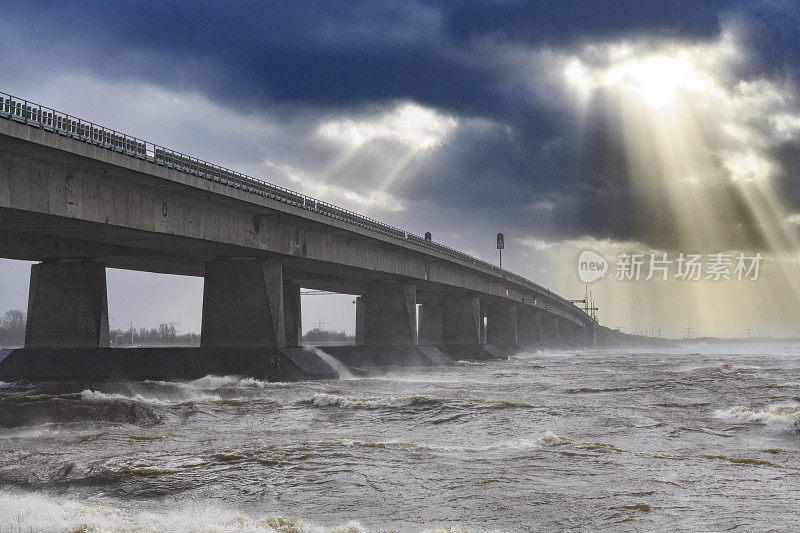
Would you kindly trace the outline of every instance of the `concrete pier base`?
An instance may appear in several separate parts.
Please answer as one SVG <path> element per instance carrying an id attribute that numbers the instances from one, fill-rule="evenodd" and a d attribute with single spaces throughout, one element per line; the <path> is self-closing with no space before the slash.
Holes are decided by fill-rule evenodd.
<path id="1" fill-rule="evenodd" d="M 506 357 L 498 352 L 493 353 L 485 348 L 488 345 L 475 344 L 471 345 L 464 344 L 460 345 L 441 345 L 435 346 L 453 361 L 466 360 L 487 361 Z"/>
<path id="2" fill-rule="evenodd" d="M 575 340 L 574 331 L 573 327 L 571 323 L 565 321 L 560 328 L 561 334 L 561 343 L 565 345 L 571 347 L 576 345 Z"/>
<path id="3" fill-rule="evenodd" d="M 0 381 L 49 381 L 89 383 L 115 381 L 164 380 L 182 380 L 197 379 L 207 375 L 235 375 L 273 381 L 290 381 L 320 379 L 338 379 L 338 373 L 312 351 L 299 348 L 217 348 L 170 347 L 166 348 L 94 348 L 26 348 L 14 350 L 0 362 Z"/>
<path id="4" fill-rule="evenodd" d="M 29 348 L 99 348 L 109 346 L 109 333 L 105 266 L 102 262 L 77 262 L 41 263 L 32 265 L 31 270 L 25 346 Z"/>
<path id="5" fill-rule="evenodd" d="M 419 367 L 442 366 L 451 366 L 455 363 L 435 346 L 409 346 L 395 345 L 375 346 L 341 345 L 339 346 L 320 346 L 319 349 L 334 357 L 347 367 L 356 368 L 397 367 Z"/>

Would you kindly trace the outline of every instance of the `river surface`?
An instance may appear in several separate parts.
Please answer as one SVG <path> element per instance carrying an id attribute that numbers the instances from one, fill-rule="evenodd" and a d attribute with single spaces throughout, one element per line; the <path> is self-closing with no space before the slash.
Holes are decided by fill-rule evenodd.
<path id="1" fill-rule="evenodd" d="M 460 364 L 452 368 L 374 371 L 336 382 L 269 383 L 251 379 L 211 376 L 191 382 L 76 385 L 0 383 L 0 531 L 266 531 L 295 532 L 428 531 L 455 532 L 566 530 L 798 530 L 800 473 L 800 345 L 719 346 L 701 345 L 632 351 L 546 352 L 523 354 L 508 361 Z"/>

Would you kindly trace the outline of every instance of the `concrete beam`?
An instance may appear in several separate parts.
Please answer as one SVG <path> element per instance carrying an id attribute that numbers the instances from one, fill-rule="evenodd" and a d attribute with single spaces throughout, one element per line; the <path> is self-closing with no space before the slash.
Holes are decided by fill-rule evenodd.
<path id="1" fill-rule="evenodd" d="M 97 262 L 34 263 L 31 267 L 31 271 L 25 344 L 26 348 L 100 348 L 109 346 L 109 332 L 105 264 Z"/>
<path id="2" fill-rule="evenodd" d="M 369 285 L 366 292 L 362 297 L 364 304 L 364 344 L 369 345 L 398 345 L 415 346 L 417 342 L 416 301 L 416 288 L 414 284 L 404 283 L 375 283 Z"/>
<path id="3" fill-rule="evenodd" d="M 491 345 L 500 346 L 516 346 L 518 343 L 518 313 L 517 304 L 491 304 L 486 306 L 487 320 L 486 343 Z"/>
<path id="4" fill-rule="evenodd" d="M 430 304 L 422 304 L 419 308 L 419 345 L 437 345 L 443 342 L 442 331 L 443 333 L 442 307 L 442 303 L 434 303 Z"/>
<path id="5" fill-rule="evenodd" d="M 447 345 L 480 345 L 481 319 L 480 300 L 479 296 L 445 295 L 443 299 L 442 316 L 442 342 Z"/>
<path id="6" fill-rule="evenodd" d="M 205 348 L 250 347 L 282 347 L 286 345 L 282 273 L 281 264 L 267 261 L 245 261 L 219 260 L 206 263 L 205 269 L 201 345 Z"/>

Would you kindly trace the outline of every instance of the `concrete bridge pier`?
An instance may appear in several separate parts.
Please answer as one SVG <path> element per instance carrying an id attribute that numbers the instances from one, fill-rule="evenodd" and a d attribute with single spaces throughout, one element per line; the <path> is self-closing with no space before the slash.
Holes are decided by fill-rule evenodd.
<path id="1" fill-rule="evenodd" d="M 563 321 L 563 323 L 560 328 L 561 333 L 561 341 L 564 345 L 569 346 L 575 346 L 575 338 L 573 324 L 567 321 Z"/>
<path id="2" fill-rule="evenodd" d="M 301 299 L 301 284 L 290 281 L 283 281 L 284 322 L 285 336 L 285 343 L 287 347 L 300 347 L 302 338 Z"/>
<path id="3" fill-rule="evenodd" d="M 347 366 L 354 367 L 395 366 L 428 366 L 453 364 L 450 359 L 433 347 L 418 347 L 416 295 L 416 284 L 402 282 L 370 283 L 361 297 L 356 299 L 356 346 L 329 346 L 324 348 L 325 352 L 335 357 Z"/>
<path id="4" fill-rule="evenodd" d="M 583 347 L 591 348 L 596 346 L 596 331 L 593 324 L 582 326 L 576 326 L 575 337 L 575 341 L 576 345 Z"/>
<path id="5" fill-rule="evenodd" d="M 518 329 L 518 305 L 514 303 L 507 304 L 490 304 L 486 306 L 486 343 L 488 349 L 497 348 L 500 352 L 509 353 L 514 353 L 518 351 L 519 340 Z"/>
<path id="6" fill-rule="evenodd" d="M 205 268 L 201 336 L 201 347 L 228 348 L 251 347 L 257 348 L 286 346 L 282 268 L 280 263 L 258 260 L 218 260 L 205 263 Z"/>
<path id="7" fill-rule="evenodd" d="M 438 345 L 442 344 L 442 303 L 430 303 L 428 304 L 423 304 L 419 306 L 419 316 L 418 341 L 420 345 Z"/>
<path id="8" fill-rule="evenodd" d="M 559 326 L 560 319 L 556 316 L 542 316 L 543 341 L 543 345 L 548 346 L 559 346 L 561 343 L 561 334 Z"/>
<path id="9" fill-rule="evenodd" d="M 528 306 L 520 306 L 518 309 L 518 338 L 520 347 L 541 347 L 543 343 L 542 320 L 542 312 Z"/>
<path id="10" fill-rule="evenodd" d="M 78 261 L 74 262 L 46 262 L 32 265 L 31 270 L 25 348 L 100 348 L 109 346 L 109 331 L 105 263 Z"/>
<path id="11" fill-rule="evenodd" d="M 201 355 L 212 369 L 222 368 L 225 373 L 243 373 L 249 375 L 253 370 L 244 370 L 251 366 L 257 374 L 272 379 L 306 379 L 316 377 L 337 377 L 338 373 L 314 352 L 299 347 L 301 332 L 301 308 L 300 285 L 283 279 L 283 270 L 280 262 L 258 259 L 221 259 L 205 263 L 201 336 Z"/>
<path id="12" fill-rule="evenodd" d="M 364 304 L 364 298 L 360 296 L 355 299 L 356 311 L 355 342 L 356 345 L 364 345 L 365 341 L 364 332 L 365 325 Z"/>
<path id="13" fill-rule="evenodd" d="M 409 283 L 374 283 L 368 286 L 366 293 L 362 296 L 364 303 L 364 344 L 369 345 L 396 346 L 413 346 L 417 344 L 416 312 L 416 285 Z"/>
<path id="14" fill-rule="evenodd" d="M 300 316 L 299 286 L 283 283 L 281 264 L 260 260 L 241 261 L 221 260 L 206 263 L 205 274 L 201 347 L 171 347 L 120 349 L 109 347 L 109 335 L 105 265 L 99 262 L 83 261 L 46 262 L 32 266 L 25 348 L 13 351 L 1 362 L 0 379 L 9 380 L 98 382 L 105 381 L 161 379 L 194 379 L 207 375 L 242 375 L 273 380 L 336 378 L 338 373 L 312 351 L 290 346 L 299 340 Z"/>
<path id="15" fill-rule="evenodd" d="M 505 357 L 504 355 L 487 350 L 482 343 L 482 315 L 480 297 L 471 295 L 445 295 L 442 300 L 441 310 L 442 332 L 440 349 L 452 359 L 477 359 L 482 360 Z"/>

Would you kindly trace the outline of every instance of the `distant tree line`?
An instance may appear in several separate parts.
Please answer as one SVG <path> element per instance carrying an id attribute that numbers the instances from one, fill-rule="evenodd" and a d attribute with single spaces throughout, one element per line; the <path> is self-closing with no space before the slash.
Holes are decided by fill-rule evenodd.
<path id="1" fill-rule="evenodd" d="M 156 328 L 112 329 L 109 334 L 112 346 L 149 345 L 200 345 L 200 334 L 194 332 L 178 333 L 174 323 L 162 323 Z M 5 312 L 0 318 L 0 345 L 12 346 L 24 344 L 26 322 L 26 313 L 16 309 L 12 309 Z M 309 343 L 319 343 L 334 342 L 339 343 L 354 342 L 355 337 L 342 331 L 337 332 L 317 327 L 307 332 L 303 337 L 303 341 Z"/>
<path id="2" fill-rule="evenodd" d="M 322 329 L 318 327 L 307 332 L 303 337 L 303 341 L 309 343 L 332 342 L 352 342 L 356 339 L 353 335 L 349 335 L 342 331 L 338 332 Z"/>
<path id="3" fill-rule="evenodd" d="M 178 333 L 173 323 L 162 323 L 156 328 L 144 328 L 123 330 L 119 329 L 112 329 L 109 334 L 112 346 L 129 346 L 132 340 L 133 345 L 200 345 L 200 335 L 194 332 L 184 333 Z M 0 318 L 0 346 L 15 346 L 24 344 L 26 324 L 26 313 L 16 309 L 12 309 L 5 312 Z"/>
<path id="4" fill-rule="evenodd" d="M 26 314 L 20 310 L 16 309 L 12 309 L 5 312 L 0 318 L 0 345 L 21 345 L 24 343 L 26 323 Z"/>
<path id="5" fill-rule="evenodd" d="M 146 345 L 200 345 L 200 335 L 194 332 L 182 333 L 178 333 L 173 323 L 162 323 L 156 328 L 141 328 L 137 329 L 133 328 L 128 330 L 116 329 L 110 331 L 110 340 L 112 346 Z"/>

